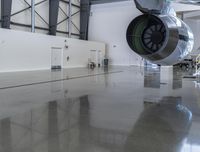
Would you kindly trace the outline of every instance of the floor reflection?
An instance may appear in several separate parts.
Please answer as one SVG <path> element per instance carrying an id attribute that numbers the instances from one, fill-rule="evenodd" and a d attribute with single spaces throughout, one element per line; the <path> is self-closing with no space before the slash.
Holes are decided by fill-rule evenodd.
<path id="1" fill-rule="evenodd" d="M 17 115 L 13 117 L 0 120 L 0 133 L 1 141 L 0 139 L 1 146 L 0 151 L 5 152 L 30 152 L 34 151 L 36 152 L 40 151 L 45 152 L 63 152 L 67 150 L 71 151 L 76 148 L 78 143 L 79 129 L 79 111 L 80 103 L 79 99 L 67 99 L 64 101 L 53 101 L 45 104 L 39 108 L 36 108 L 23 114 Z"/>
<path id="2" fill-rule="evenodd" d="M 188 109 L 181 104 L 181 97 L 164 97 L 159 103 L 151 104 L 145 103 L 143 111 L 137 119 L 130 130 L 116 129 L 112 129 L 96 125 L 103 115 L 97 115 L 91 112 L 92 110 L 91 105 L 93 101 L 88 100 L 90 96 L 86 95 L 79 98 L 72 98 L 61 101 L 52 101 L 45 104 L 39 108 L 31 109 L 30 111 L 20 115 L 17 115 L 11 118 L 0 119 L 1 151 L 6 152 L 36 152 L 40 151 L 45 152 L 78 152 L 103 151 L 101 152 L 114 151 L 122 151 L 126 152 L 139 151 L 139 149 L 150 152 L 160 151 L 161 152 L 170 151 L 181 152 L 184 140 L 186 139 L 191 125 L 192 115 Z M 111 119 L 112 125 L 114 125 L 114 121 Z M 127 123 L 131 120 L 128 118 Z M 90 120 L 95 118 L 95 120 Z"/>
<path id="3" fill-rule="evenodd" d="M 51 152 L 55 152 L 60 151 L 59 144 L 59 136 L 58 119 L 58 111 L 57 102 L 55 101 L 51 102 L 49 102 L 48 105 L 48 151 Z"/>
<path id="4" fill-rule="evenodd" d="M 6 152 L 10 152 L 12 151 L 12 147 L 11 144 L 12 146 L 11 131 L 11 125 L 10 118 L 4 118 L 6 119 L 2 119 L 0 122 L 0 134 L 1 140 L 0 138 L 2 149 L 2 150 Z"/>
<path id="5" fill-rule="evenodd" d="M 182 83 L 183 75 L 181 69 L 180 69 L 176 67 L 174 67 L 173 70 L 173 84 L 172 82 L 174 91 L 175 89 L 179 89 L 182 88 Z"/>
<path id="6" fill-rule="evenodd" d="M 147 88 L 155 88 L 159 89 L 161 86 L 162 85 L 167 85 L 167 83 L 163 82 L 161 82 L 161 71 L 160 67 L 144 67 L 144 87 Z M 178 67 L 174 67 L 172 68 L 171 68 L 173 73 L 172 78 L 173 82 L 172 83 L 172 89 L 174 89 L 174 90 L 182 88 L 183 71 L 179 68 Z"/>
<path id="7" fill-rule="evenodd" d="M 199 131 L 200 127 L 200 102 L 199 89 L 196 89 L 193 82 L 182 79 L 183 72 L 172 68 L 162 74 L 160 69 L 147 68 L 142 69 L 133 67 L 128 69 L 124 72 L 111 75 L 103 75 L 69 81 L 54 82 L 47 85 L 42 84 L 29 87 L 25 87 L 6 90 L 2 90 L 0 93 L 1 98 L 0 105 L 0 152 L 200 152 L 200 135 Z M 54 74 L 50 75 L 54 80 Z M 105 73 L 109 69 L 104 69 Z"/>
<path id="8" fill-rule="evenodd" d="M 144 87 L 147 88 L 160 88 L 160 82 L 161 84 L 160 79 L 160 67 L 144 67 Z"/>
<path id="9" fill-rule="evenodd" d="M 165 97 L 158 103 L 145 103 L 145 108 L 134 126 L 127 139 L 125 146 L 125 151 L 130 152 L 134 150 L 136 151 L 141 148 L 145 151 L 152 152 L 181 152 L 182 147 L 183 143 L 187 137 L 191 125 L 192 119 L 192 113 L 185 107 L 181 103 L 181 97 Z"/>

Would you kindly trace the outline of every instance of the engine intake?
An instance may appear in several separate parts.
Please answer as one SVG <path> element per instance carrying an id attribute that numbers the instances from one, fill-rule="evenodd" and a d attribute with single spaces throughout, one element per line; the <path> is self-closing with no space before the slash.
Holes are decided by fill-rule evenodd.
<path id="1" fill-rule="evenodd" d="M 193 48 L 194 40 L 193 35 L 189 27 L 181 20 L 175 16 L 171 14 L 166 14 L 166 10 L 164 14 L 156 14 L 146 13 L 137 17 L 129 24 L 126 35 L 128 44 L 132 50 L 144 58 L 154 63 L 161 65 L 171 65 L 175 64 L 179 62 L 183 59 L 191 52 Z M 149 12 L 155 12 L 154 10 Z"/>

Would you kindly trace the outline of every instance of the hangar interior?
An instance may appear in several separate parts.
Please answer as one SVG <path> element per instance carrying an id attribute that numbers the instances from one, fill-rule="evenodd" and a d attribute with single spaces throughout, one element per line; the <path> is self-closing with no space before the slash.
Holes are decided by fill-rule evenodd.
<path id="1" fill-rule="evenodd" d="M 200 1 L 195 0 L 80 0 L 1 0 L 0 22 L 1 26 L 0 31 L 0 152 L 200 152 L 200 147 L 200 44 Z M 169 4 L 170 9 L 165 11 Z M 155 3 L 157 7 L 152 9 Z M 173 10 L 171 15 L 171 7 Z"/>

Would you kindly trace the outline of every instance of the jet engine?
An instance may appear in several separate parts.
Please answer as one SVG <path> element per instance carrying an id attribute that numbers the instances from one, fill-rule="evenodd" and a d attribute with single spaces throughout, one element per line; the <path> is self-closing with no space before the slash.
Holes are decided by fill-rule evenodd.
<path id="1" fill-rule="evenodd" d="M 191 30 L 182 20 L 177 17 L 175 12 L 171 6 L 170 0 L 134 0 L 137 8 L 144 14 L 137 17 L 132 21 L 128 27 L 126 37 L 127 37 L 127 41 L 131 49 L 142 57 L 148 60 L 153 63 L 160 65 L 173 65 L 181 61 L 192 51 L 194 43 L 194 39 L 193 34 Z"/>

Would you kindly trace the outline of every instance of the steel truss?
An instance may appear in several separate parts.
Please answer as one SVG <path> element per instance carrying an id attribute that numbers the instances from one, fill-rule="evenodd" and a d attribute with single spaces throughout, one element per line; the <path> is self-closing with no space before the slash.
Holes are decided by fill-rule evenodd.
<path id="1" fill-rule="evenodd" d="M 58 33 L 67 34 L 69 37 L 74 36 L 80 37 L 80 30 L 75 24 L 72 20 L 72 18 L 76 15 L 80 13 L 80 11 L 81 7 L 78 5 L 72 3 L 71 0 L 67 1 L 63 0 L 41 0 L 40 2 L 36 3 L 35 4 L 35 0 L 32 0 L 30 5 L 27 1 L 28 0 L 24 0 L 24 3 L 27 4 L 27 7 L 12 14 L 11 15 L 12 0 L 1 0 L 1 11 L 2 16 L 0 21 L 1 23 L 1 27 L 4 28 L 10 28 L 10 25 L 18 26 L 23 27 L 31 28 L 31 31 L 34 32 L 36 28 L 37 29 L 47 31 L 51 35 L 56 35 L 56 33 Z M 15 22 L 11 21 L 12 17 L 17 15 L 27 10 L 31 10 L 31 24 L 27 24 Z M 35 9 L 35 7 L 47 1 L 49 1 L 49 24 Z M 61 31 L 57 30 L 57 26 L 66 21 L 67 21 L 68 21 L 68 31 L 66 28 L 66 31 Z M 35 17 L 36 17 L 40 18 L 43 23 L 49 27 L 47 28 L 37 26 L 35 26 Z M 61 3 L 65 3 L 68 6 L 69 10 L 69 14 L 66 13 L 59 5 L 60 1 Z M 62 20 L 58 22 L 58 13 L 59 9 L 65 16 L 66 17 Z M 73 25 L 79 34 L 75 33 L 72 33 L 71 28 Z M 78 10 L 77 12 L 73 13 L 71 11 L 73 7 L 77 8 Z"/>

